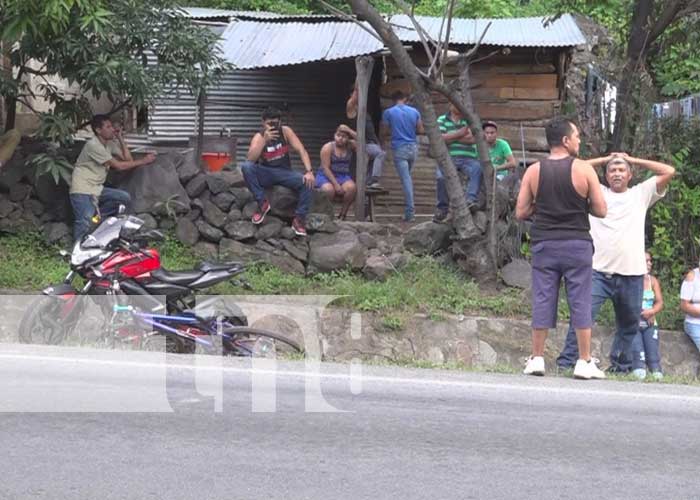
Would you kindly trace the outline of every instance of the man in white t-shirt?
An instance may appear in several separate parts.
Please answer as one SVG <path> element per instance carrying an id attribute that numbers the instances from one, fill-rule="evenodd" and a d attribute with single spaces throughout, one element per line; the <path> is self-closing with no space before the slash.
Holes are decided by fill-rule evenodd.
<path id="1" fill-rule="evenodd" d="M 611 300 L 614 308 L 617 328 L 610 354 L 610 371 L 627 372 L 635 368 L 633 364 L 631 344 L 637 333 L 642 304 L 643 278 L 647 270 L 645 258 L 645 222 L 647 210 L 665 195 L 666 188 L 676 172 L 672 166 L 659 162 L 631 157 L 624 153 L 615 153 L 606 157 L 588 160 L 595 167 L 605 165 L 605 177 L 609 187 L 602 187 L 608 210 L 605 218 L 590 217 L 591 234 L 594 245 L 592 294 L 592 315 L 594 322 L 601 307 L 607 299 Z M 557 360 L 558 367 L 565 369 L 572 368 L 579 356 L 574 329 L 570 327 L 564 348 Z M 630 188 L 629 184 L 632 178 L 632 163 L 655 174 L 648 179 Z"/>

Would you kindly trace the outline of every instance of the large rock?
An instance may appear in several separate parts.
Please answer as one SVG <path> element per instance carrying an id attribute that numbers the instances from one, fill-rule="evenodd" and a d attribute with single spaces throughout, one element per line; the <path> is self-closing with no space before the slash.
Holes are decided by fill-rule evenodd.
<path id="1" fill-rule="evenodd" d="M 223 228 L 226 223 L 227 214 L 217 207 L 215 203 L 207 200 L 203 202 L 203 216 L 206 222 L 215 227 L 219 228 Z"/>
<path id="2" fill-rule="evenodd" d="M 363 232 L 358 234 L 359 241 L 368 249 L 372 249 L 377 248 L 378 244 L 376 238 L 371 235 L 371 233 Z"/>
<path id="3" fill-rule="evenodd" d="M 298 260 L 306 264 L 308 262 L 309 246 L 308 241 L 298 238 L 294 240 L 283 239 L 285 240 L 279 240 L 284 249 L 291 255 Z"/>
<path id="4" fill-rule="evenodd" d="M 9 197 L 10 201 L 17 202 L 23 201 L 28 198 L 31 192 L 31 186 L 23 183 L 17 183 L 11 187 L 9 193 Z"/>
<path id="5" fill-rule="evenodd" d="M 194 254 L 201 259 L 206 260 L 217 260 L 219 257 L 219 249 L 218 245 L 210 242 L 205 241 L 201 241 L 194 245 L 193 250 Z"/>
<path id="6" fill-rule="evenodd" d="M 362 270 L 363 274 L 367 279 L 380 281 L 384 281 L 391 274 L 395 271 L 394 267 L 389 259 L 386 256 L 380 255 L 378 256 L 372 256 L 368 257 Z"/>
<path id="7" fill-rule="evenodd" d="M 182 161 L 177 169 L 177 173 L 181 184 L 185 185 L 192 179 L 199 174 L 202 173 L 202 169 L 195 157 L 195 152 L 192 151 L 185 155 Z"/>
<path id="8" fill-rule="evenodd" d="M 35 195 L 45 206 L 46 211 L 51 214 L 51 220 L 56 221 L 73 221 L 72 209 L 69 196 L 69 186 L 62 178 L 57 185 L 52 176 L 48 175 L 41 175 L 34 180 L 34 191 Z"/>
<path id="9" fill-rule="evenodd" d="M 7 199 L 3 197 L 4 198 L 0 198 L 0 218 L 4 218 L 10 215 L 16 208 L 16 204 Z"/>
<path id="10" fill-rule="evenodd" d="M 182 160 L 182 155 L 175 153 L 165 153 L 157 156 L 156 160 L 153 164 L 131 170 L 127 174 L 116 187 L 126 190 L 131 196 L 131 210 L 137 213 L 144 212 L 158 213 L 165 215 L 172 213 L 186 213 L 190 206 L 190 198 L 180 182 L 175 168 Z"/>
<path id="11" fill-rule="evenodd" d="M 228 236 L 236 240 L 247 240 L 255 237 L 257 228 L 252 222 L 244 220 L 228 223 L 224 228 L 224 230 Z"/>
<path id="12" fill-rule="evenodd" d="M 246 204 L 254 199 L 252 193 L 246 188 L 237 188 L 233 187 L 229 191 L 235 198 L 235 203 L 237 207 L 242 210 Z"/>
<path id="13" fill-rule="evenodd" d="M 408 230 L 404 236 L 403 243 L 404 247 L 412 253 L 418 255 L 432 255 L 449 247 L 452 230 L 449 225 L 443 224 L 437 224 L 431 221 L 428 221 L 417 225 Z"/>
<path id="14" fill-rule="evenodd" d="M 257 202 L 253 201 L 249 201 L 245 206 L 242 211 L 242 218 L 248 220 L 250 220 L 252 216 L 258 208 L 258 206 Z"/>
<path id="15" fill-rule="evenodd" d="M 373 236 L 401 236 L 402 232 L 400 228 L 393 224 L 383 224 L 371 222 L 359 221 L 342 221 L 337 224 L 342 229 L 352 230 L 358 233 L 368 233 Z"/>
<path id="16" fill-rule="evenodd" d="M 357 270 L 363 267 L 365 260 L 365 250 L 358 238 L 357 234 L 351 231 L 342 230 L 334 234 L 318 233 L 314 234 L 310 240 L 309 267 L 310 272 L 327 272 L 348 267 Z"/>
<path id="17" fill-rule="evenodd" d="M 261 240 L 267 240 L 271 238 L 275 238 L 279 236 L 284 224 L 281 220 L 275 217 L 268 215 L 265 219 L 262 225 L 259 226 L 256 237 Z"/>
<path id="18" fill-rule="evenodd" d="M 213 197 L 212 201 L 218 208 L 224 212 L 228 212 L 231 207 L 236 199 L 232 193 L 228 192 L 221 192 Z"/>
<path id="19" fill-rule="evenodd" d="M 209 190 L 215 195 L 227 191 L 231 188 L 239 188 L 245 186 L 243 175 L 239 168 L 235 168 L 231 170 L 222 170 L 218 172 L 206 174 L 206 180 Z"/>
<path id="20" fill-rule="evenodd" d="M 142 230 L 150 230 L 158 228 L 158 223 L 156 219 L 152 215 L 148 213 L 141 213 L 136 216 L 144 222 Z"/>
<path id="21" fill-rule="evenodd" d="M 196 226 L 201 236 L 206 240 L 211 242 L 218 243 L 224 235 L 223 231 L 209 224 L 204 221 L 200 220 L 195 223 Z"/>
<path id="22" fill-rule="evenodd" d="M 531 275 L 532 270 L 529 262 L 523 259 L 515 259 L 501 269 L 501 277 L 505 284 L 511 287 L 515 287 L 523 289 L 530 289 L 532 284 Z"/>
<path id="23" fill-rule="evenodd" d="M 10 191 L 13 186 L 20 182 L 30 168 L 25 157 L 18 151 L 15 151 L 15 153 L 11 159 L 0 168 L 0 190 L 5 191 Z"/>
<path id="24" fill-rule="evenodd" d="M 334 222 L 333 217 L 330 217 L 326 214 L 314 213 L 310 213 L 306 218 L 305 224 L 306 228 L 309 232 L 315 232 L 334 233 L 339 230 L 338 225 Z"/>
<path id="25" fill-rule="evenodd" d="M 62 223 L 49 223 L 44 227 L 44 231 L 43 233 L 45 241 L 49 244 L 53 244 L 58 243 L 67 238 L 69 238 L 71 233 L 69 228 L 66 224 Z"/>
<path id="26" fill-rule="evenodd" d="M 455 241 L 452 247 L 452 254 L 453 258 L 462 269 L 476 281 L 480 284 L 492 286 L 496 281 L 497 277 L 496 273 L 497 269 L 493 258 L 488 250 L 488 243 L 485 237 L 477 240 L 467 240 Z"/>
<path id="27" fill-rule="evenodd" d="M 266 189 L 266 196 L 271 206 L 271 214 L 284 220 L 291 220 L 294 216 L 298 201 L 298 196 L 293 190 L 280 186 L 276 186 Z M 320 192 L 315 190 L 312 195 L 312 202 L 309 211 L 310 214 L 324 214 L 333 219 L 334 217 L 334 207 L 327 197 Z"/>
<path id="28" fill-rule="evenodd" d="M 199 231 L 197 227 L 193 221 L 187 218 L 182 218 L 178 220 L 176 228 L 176 235 L 179 240 L 184 244 L 189 246 L 193 246 L 198 242 L 199 238 Z"/>
<path id="29" fill-rule="evenodd" d="M 219 252 L 221 259 L 238 260 L 248 263 L 261 262 L 272 265 L 286 272 L 298 274 L 304 274 L 304 266 L 297 260 L 285 252 L 279 250 L 267 251 L 252 245 L 247 245 L 237 241 L 227 238 L 223 238 L 219 246 Z"/>
<path id="30" fill-rule="evenodd" d="M 225 224 L 226 224 L 240 220 L 241 220 L 242 216 L 242 211 L 234 206 L 235 207 L 231 208 L 226 217 L 226 221 Z"/>
<path id="31" fill-rule="evenodd" d="M 36 216 L 40 216 L 44 213 L 45 209 L 44 205 L 41 201 L 32 198 L 26 201 L 24 205 L 29 210 Z"/>
<path id="32" fill-rule="evenodd" d="M 207 183 L 205 174 L 198 174 L 190 180 L 188 182 L 186 186 L 186 191 L 189 196 L 194 198 L 199 196 L 200 194 L 204 192 L 207 187 Z"/>

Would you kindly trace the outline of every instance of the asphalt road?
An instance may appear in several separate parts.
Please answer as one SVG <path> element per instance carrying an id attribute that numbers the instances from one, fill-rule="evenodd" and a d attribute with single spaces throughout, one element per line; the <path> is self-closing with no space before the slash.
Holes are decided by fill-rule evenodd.
<path id="1" fill-rule="evenodd" d="M 158 354 L 0 344 L 0 498 L 5 499 L 293 499 L 654 499 L 687 499 L 700 497 L 700 388 L 608 381 L 576 381 L 567 379 L 371 367 L 351 370 L 349 365 L 324 364 L 319 372 L 301 362 L 273 365 L 209 357 L 168 357 Z"/>

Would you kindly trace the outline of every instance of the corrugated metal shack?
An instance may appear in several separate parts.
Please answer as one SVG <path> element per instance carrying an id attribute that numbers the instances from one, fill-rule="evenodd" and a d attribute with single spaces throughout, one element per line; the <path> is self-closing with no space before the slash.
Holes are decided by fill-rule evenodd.
<path id="1" fill-rule="evenodd" d="M 568 14 L 545 26 L 542 18 L 492 19 L 453 19 L 450 40 L 454 50 L 464 52 L 478 41 L 487 25 L 492 23 L 483 39 L 477 59 L 500 49 L 507 50 L 473 65 L 471 71 L 472 84 L 477 86 L 472 92 L 476 107 L 482 120 L 495 120 L 499 125 L 500 135 L 510 142 L 516 158 L 530 163 L 543 156 L 547 150 L 543 124 L 558 112 L 566 98 L 566 76 L 572 49 L 587 42 L 572 16 Z M 414 167 L 413 176 L 416 214 L 432 214 L 435 206 L 435 161 L 429 158 L 427 139 L 421 145 L 419 160 Z M 408 17 L 402 15 L 390 17 L 401 41 L 412 46 L 411 57 L 418 66 L 427 68 L 428 61 L 417 33 Z M 385 83 L 380 90 L 382 107 L 391 106 L 389 96 L 398 88 L 410 93 L 410 87 L 393 61 L 388 57 L 385 67 Z M 389 189 L 387 213 L 402 214 L 403 199 L 399 180 L 393 168 L 388 168 L 383 184 Z M 417 21 L 435 40 L 439 36 L 442 18 L 418 17 Z M 439 95 L 434 95 L 434 102 L 439 113 L 447 112 L 448 102 Z M 450 65 L 447 69 L 447 77 L 458 77 L 458 68 Z"/>
<path id="2" fill-rule="evenodd" d="M 237 160 L 243 159 L 250 139 L 259 126 L 261 109 L 271 104 L 281 107 L 286 113 L 286 122 L 296 130 L 316 166 L 321 145 L 331 139 L 335 127 L 345 120 L 344 107 L 355 76 L 354 57 L 371 54 L 377 58 L 370 90 L 369 111 L 377 123 L 382 109 L 389 105 L 388 96 L 398 88 L 410 90 L 391 57 L 380 55 L 384 48 L 381 43 L 354 23 L 331 16 L 299 16 L 206 9 L 187 9 L 190 16 L 223 32 L 221 47 L 227 60 L 236 66 L 216 88 L 209 89 L 205 109 L 205 134 L 213 135 L 228 128 L 239 140 Z M 499 121 L 502 136 L 509 140 L 517 158 L 536 159 L 547 150 L 542 124 L 559 111 L 566 97 L 566 74 L 572 50 L 586 41 L 571 15 L 564 15 L 546 26 L 541 18 L 477 20 L 453 19 L 451 41 L 453 50 L 464 51 L 478 40 L 488 22 L 492 23 L 482 43 L 483 55 L 502 47 L 502 53 L 476 64 L 472 71 L 472 79 L 478 86 L 473 93 L 481 118 Z M 197 131 L 197 104 L 192 96 L 172 94 L 149 109 L 149 142 L 182 143 Z M 421 153 L 413 173 L 417 215 L 433 214 L 435 200 L 434 161 L 427 156 L 427 142 L 422 140 Z M 403 213 L 403 195 L 390 156 L 382 183 L 392 193 L 380 200 L 380 216 L 395 216 Z M 417 34 L 406 16 L 391 16 L 401 41 L 412 47 L 411 56 L 420 67 L 428 64 Z M 421 18 L 418 22 L 437 39 L 442 18 Z M 447 103 L 436 95 L 435 102 L 440 112 L 446 110 Z M 457 77 L 457 67 L 450 67 L 450 76 Z M 521 131 L 525 148 L 522 152 Z"/>

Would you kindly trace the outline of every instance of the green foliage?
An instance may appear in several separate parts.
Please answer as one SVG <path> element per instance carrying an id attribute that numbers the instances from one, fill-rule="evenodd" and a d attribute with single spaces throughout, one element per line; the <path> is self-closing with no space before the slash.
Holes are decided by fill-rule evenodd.
<path id="1" fill-rule="evenodd" d="M 36 176 L 37 178 L 44 175 L 50 175 L 53 179 L 57 186 L 62 178 L 66 184 L 70 184 L 73 167 L 73 165 L 64 158 L 55 156 L 48 154 L 38 154 L 32 159 L 31 164 L 36 167 Z"/>
<path id="2" fill-rule="evenodd" d="M 41 135 L 49 140 L 66 142 L 75 129 L 87 123 L 91 113 L 88 97 L 107 97 L 114 105 L 113 111 L 129 105 L 145 107 L 157 96 L 166 91 L 181 91 L 195 94 L 217 80 L 220 70 L 227 68 L 215 47 L 216 35 L 208 29 L 195 25 L 181 14 L 173 0 L 152 0 L 148 2 L 133 0 L 113 0 L 109 3 L 98 0 L 0 0 L 0 25 L 2 29 L 2 40 L 10 50 L 9 56 L 16 71 L 14 75 L 7 73 L 0 74 L 0 88 L 4 96 L 27 103 L 29 98 L 42 97 L 52 105 L 52 113 L 41 113 Z M 73 87 L 69 93 L 50 81 L 55 76 L 65 79 Z M 30 88 L 26 74 L 34 75 L 41 83 L 36 89 Z M 157 64 L 147 64 L 148 56 L 155 56 Z M 39 67 L 30 61 L 40 61 Z"/>
<path id="3" fill-rule="evenodd" d="M 382 325 L 385 329 L 393 331 L 400 331 L 404 326 L 404 321 L 402 317 L 394 314 L 390 314 L 382 317 Z"/>

